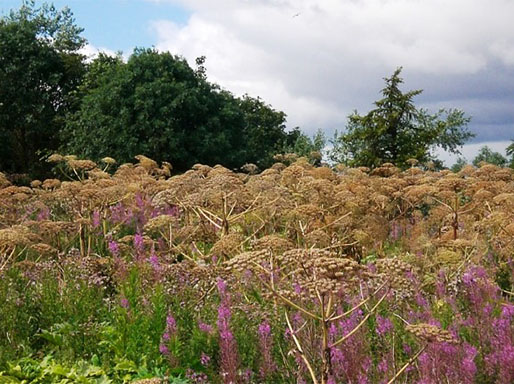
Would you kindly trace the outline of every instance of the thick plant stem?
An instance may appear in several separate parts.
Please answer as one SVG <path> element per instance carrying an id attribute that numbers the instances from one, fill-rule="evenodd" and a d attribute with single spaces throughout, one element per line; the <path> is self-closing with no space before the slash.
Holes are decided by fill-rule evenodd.
<path id="1" fill-rule="evenodd" d="M 321 383 L 326 384 L 329 378 L 332 373 L 331 356 L 329 342 L 328 328 L 329 328 L 330 321 L 327 317 L 327 312 L 329 312 L 332 304 L 332 299 L 331 295 L 328 301 L 327 308 L 325 308 L 324 297 L 316 290 L 317 295 L 320 303 L 320 311 L 322 319 L 321 321 L 322 329 L 322 370 Z"/>
<path id="2" fill-rule="evenodd" d="M 395 376 L 388 381 L 387 384 L 391 384 L 394 383 L 399 376 L 413 363 L 426 348 L 428 345 L 426 344 L 413 356 L 409 360 L 395 375 Z"/>
<path id="3" fill-rule="evenodd" d="M 311 365 L 304 352 L 298 339 L 295 334 L 295 333 L 288 316 L 286 311 L 285 313 L 285 317 L 288 327 L 289 330 L 300 355 L 306 366 L 308 370 L 313 381 L 313 384 L 318 384 L 318 381 Z"/>
<path id="4" fill-rule="evenodd" d="M 332 348 L 342 343 L 354 334 L 368 319 L 374 312 L 385 298 L 386 298 L 387 294 L 387 291 L 369 312 L 361 321 L 358 325 L 353 328 L 350 332 L 338 340 L 333 343 L 330 347 L 331 348 Z"/>

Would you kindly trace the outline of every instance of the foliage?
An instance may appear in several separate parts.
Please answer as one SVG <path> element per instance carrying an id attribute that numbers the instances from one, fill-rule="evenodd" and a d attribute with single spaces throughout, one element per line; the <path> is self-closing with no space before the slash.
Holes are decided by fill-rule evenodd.
<path id="1" fill-rule="evenodd" d="M 462 158 L 463 157 L 458 157 L 457 160 L 453 166 L 452 164 L 451 170 L 456 173 L 461 171 L 468 163 L 467 163 L 466 159 Z"/>
<path id="2" fill-rule="evenodd" d="M 246 163 L 257 163 L 261 166 L 269 165 L 270 160 L 285 136 L 284 130 L 285 114 L 274 110 L 260 99 L 247 96 L 239 99 L 205 80 L 205 69 L 194 71 L 184 59 L 149 49 L 137 49 L 125 63 L 119 58 L 111 58 L 102 55 L 93 61 L 83 84 L 80 89 L 81 97 L 80 109 L 70 117 L 63 135 L 64 150 L 88 158 L 99 159 L 105 156 L 112 156 L 120 162 L 131 161 L 136 155 L 143 154 L 156 160 L 171 162 L 175 169 L 184 170 L 196 163 L 215 164 L 221 163 L 228 167 L 239 167 Z"/>
<path id="3" fill-rule="evenodd" d="M 79 34 L 83 31 L 75 25 L 71 11 L 67 7 L 59 11 L 53 7 L 45 4 L 36 9 L 34 1 L 25 1 L 20 9 L 11 13 L 0 20 L 0 143 L 0 169 L 12 173 L 40 173 L 46 167 L 37 159 L 58 147 L 58 134 L 63 125 L 66 113 L 74 109 L 74 91 L 81 80 L 84 73 L 83 57 L 77 52 L 86 42 Z"/>
<path id="4" fill-rule="evenodd" d="M 478 166 L 482 162 L 484 162 L 498 166 L 503 167 L 507 165 L 507 160 L 501 153 L 493 151 L 487 146 L 482 146 L 477 155 L 473 160 L 473 165 Z"/>
<path id="5" fill-rule="evenodd" d="M 283 152 L 286 153 L 293 153 L 301 157 L 313 157 L 317 158 L 316 165 L 320 164 L 326 144 L 326 138 L 324 133 L 320 128 L 312 138 L 305 134 L 297 127 L 289 132 Z"/>
<path id="6" fill-rule="evenodd" d="M 32 182 L 31 187 L 16 187 L 3 182 L 0 194 L 0 371 L 5 378 L 22 372 L 25 377 L 41 376 L 43 381 L 69 380 L 81 372 L 89 372 L 82 381 L 101 379 L 123 382 L 146 378 L 178 377 L 195 383 L 262 382 L 413 382 L 512 383 L 512 350 L 514 343 L 513 268 L 514 170 L 486 164 L 479 168 L 464 166 L 459 172 L 423 170 L 414 164 L 404 171 L 389 164 L 374 169 L 314 167 L 303 157 L 289 165 L 278 163 L 257 175 L 240 174 L 219 166 L 197 165 L 189 171 L 172 177 L 153 160 L 139 155 L 137 164 L 123 164 L 109 174 L 93 162 L 54 154 L 51 158 L 74 180 L 63 182 L 53 179 Z"/>
<path id="7" fill-rule="evenodd" d="M 239 107 L 244 117 L 244 129 L 243 133 L 245 138 L 243 158 L 246 163 L 252 163 L 257 165 L 263 169 L 272 165 L 273 161 L 272 157 L 276 153 L 282 150 L 281 145 L 286 138 L 285 131 L 285 126 L 286 116 L 284 112 L 274 110 L 270 105 L 266 105 L 261 98 L 253 98 L 245 94 L 241 99 L 236 99 Z"/>
<path id="8" fill-rule="evenodd" d="M 510 167 L 513 168 L 514 168 L 514 140 L 507 148 L 506 150 L 507 156 L 510 156 Z"/>
<path id="9" fill-rule="evenodd" d="M 98 357 L 94 355 L 90 362 L 81 360 L 69 365 L 59 363 L 52 355 L 46 355 L 41 361 L 34 358 L 28 357 L 23 358 L 13 363 L 9 363 L 7 369 L 0 372 L 0 383 L 10 384 L 17 383 L 51 384 L 56 383 L 108 384 L 113 383 L 157 383 L 186 384 L 190 381 L 177 377 L 170 377 L 156 376 L 142 368 L 137 369 L 130 362 L 126 361 L 121 362 L 111 369 L 107 371 L 99 365 Z"/>
<path id="10" fill-rule="evenodd" d="M 452 153 L 459 153 L 458 148 L 474 135 L 465 128 L 470 119 L 462 111 L 454 109 L 447 110 L 443 109 L 434 114 L 430 114 L 426 109 L 417 109 L 413 102 L 413 98 L 421 93 L 421 89 L 403 93 L 399 86 L 404 82 L 400 76 L 401 68 L 398 68 L 390 78 L 385 78 L 386 87 L 381 91 L 383 98 L 374 103 L 376 107 L 365 115 L 360 115 L 355 111 L 349 118 L 346 134 L 336 135 L 333 142 L 332 160 L 352 166 L 363 166 L 374 168 L 386 163 L 392 163 L 405 169 L 410 158 L 422 163 L 426 163 L 435 159 L 430 152 L 433 147 L 438 146 Z"/>

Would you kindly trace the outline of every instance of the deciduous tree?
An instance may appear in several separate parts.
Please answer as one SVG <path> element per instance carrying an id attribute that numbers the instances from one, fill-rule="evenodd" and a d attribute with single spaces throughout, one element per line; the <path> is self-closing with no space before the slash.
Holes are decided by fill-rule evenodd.
<path id="1" fill-rule="evenodd" d="M 12 173 L 41 172 L 41 163 L 37 159 L 43 154 L 58 147 L 58 134 L 63 124 L 65 115 L 73 106 L 73 92 L 81 80 L 84 73 L 83 56 L 78 52 L 86 40 L 80 36 L 82 29 L 76 26 L 71 11 L 67 8 L 58 11 L 54 7 L 45 4 L 36 9 L 34 1 L 23 2 L 20 9 L 11 13 L 0 20 L 0 143 L 0 169 Z"/>
<path id="2" fill-rule="evenodd" d="M 121 162 L 133 161 L 134 155 L 143 154 L 157 161 L 170 161 L 176 170 L 184 170 L 196 163 L 219 164 L 232 168 L 239 167 L 246 163 L 256 163 L 261 166 L 266 166 L 285 138 L 285 113 L 275 110 L 260 99 L 247 96 L 239 99 L 218 86 L 207 81 L 203 57 L 197 60 L 198 70 L 193 70 L 183 58 L 151 49 L 136 49 L 126 63 L 120 58 L 112 58 L 102 55 L 93 61 L 80 92 L 82 98 L 79 110 L 71 116 L 64 132 L 67 152 L 94 159 L 110 156 Z"/>
<path id="3" fill-rule="evenodd" d="M 506 166 L 508 162 L 506 158 L 500 153 L 493 150 L 487 146 L 484 146 L 480 148 L 479 152 L 473 161 L 473 165 L 478 166 L 481 162 L 485 162 L 496 165 L 502 167 Z"/>

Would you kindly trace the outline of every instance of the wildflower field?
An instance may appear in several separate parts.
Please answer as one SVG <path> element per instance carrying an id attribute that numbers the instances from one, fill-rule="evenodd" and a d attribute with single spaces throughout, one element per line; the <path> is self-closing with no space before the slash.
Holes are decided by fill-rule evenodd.
<path id="1" fill-rule="evenodd" d="M 280 162 L 260 173 L 238 173 L 219 166 L 197 165 L 183 174 L 171 176 L 169 166 L 138 155 L 138 163 L 118 166 L 108 157 L 99 163 L 54 155 L 50 159 L 63 178 L 31 182 L 31 187 L 13 186 L 0 172 L 0 383 L 341 383 L 514 383 L 514 170 L 486 164 L 478 168 L 467 166 L 459 172 L 423 170 L 415 166 L 403 171 L 388 163 L 377 169 L 312 166 L 306 159 L 283 156 Z"/>

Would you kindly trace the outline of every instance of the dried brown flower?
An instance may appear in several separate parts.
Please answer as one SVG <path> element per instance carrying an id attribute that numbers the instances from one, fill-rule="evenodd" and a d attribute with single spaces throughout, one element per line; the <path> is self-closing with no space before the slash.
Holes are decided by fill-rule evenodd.
<path id="1" fill-rule="evenodd" d="M 406 326 L 406 330 L 412 333 L 418 338 L 423 341 L 429 343 L 433 342 L 437 342 L 441 343 L 443 342 L 453 344 L 457 344 L 458 342 L 449 331 L 444 330 L 436 326 L 424 323 L 418 324 L 411 324 Z"/>

